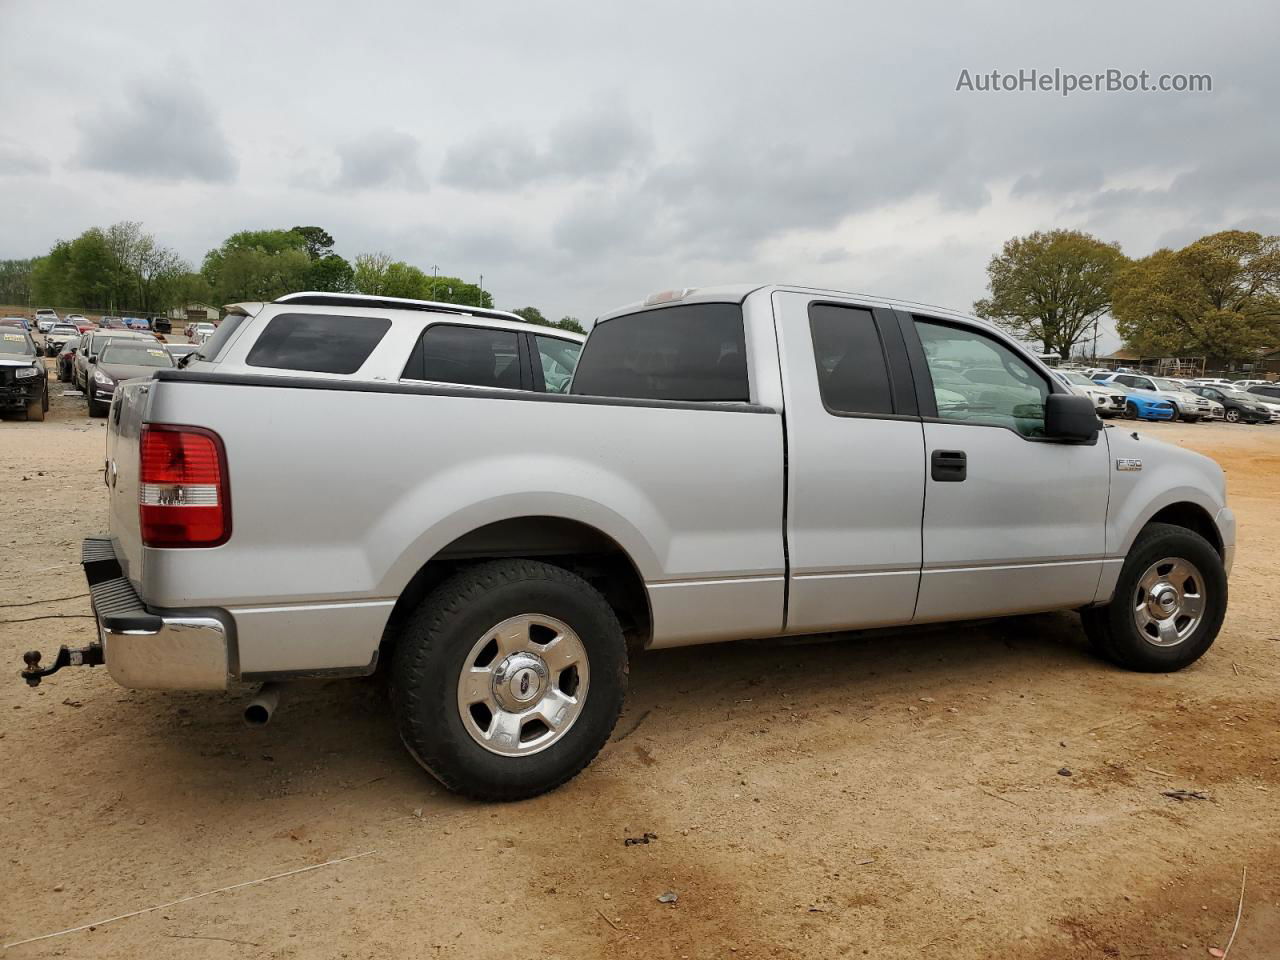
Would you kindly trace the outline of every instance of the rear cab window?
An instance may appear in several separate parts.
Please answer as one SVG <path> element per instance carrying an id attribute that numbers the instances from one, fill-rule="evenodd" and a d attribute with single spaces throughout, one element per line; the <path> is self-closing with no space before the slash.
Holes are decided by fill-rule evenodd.
<path id="1" fill-rule="evenodd" d="M 583 348 L 569 392 L 578 395 L 672 401 L 750 402 L 742 308 L 737 303 L 700 303 L 665 307 L 614 317 L 597 323 Z"/>
<path id="2" fill-rule="evenodd" d="M 248 366 L 306 372 L 347 375 L 355 373 L 365 362 L 390 328 L 391 319 L 311 313 L 282 313 L 271 318 L 246 356 L 245 362 Z"/>

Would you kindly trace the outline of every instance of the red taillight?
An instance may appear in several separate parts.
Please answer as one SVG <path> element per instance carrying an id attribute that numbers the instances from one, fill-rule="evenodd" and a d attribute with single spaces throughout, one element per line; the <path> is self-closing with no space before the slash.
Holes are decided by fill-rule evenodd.
<path id="1" fill-rule="evenodd" d="M 142 543 L 151 547 L 212 547 L 226 542 L 231 532 L 230 500 L 225 454 L 221 440 L 215 433 L 201 428 L 160 425 L 143 427 L 140 444 L 139 510 Z"/>

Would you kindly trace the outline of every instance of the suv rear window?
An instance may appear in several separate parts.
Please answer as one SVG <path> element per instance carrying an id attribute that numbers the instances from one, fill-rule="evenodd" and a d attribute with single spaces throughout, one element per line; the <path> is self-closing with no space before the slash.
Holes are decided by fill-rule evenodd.
<path id="1" fill-rule="evenodd" d="M 749 391 L 742 312 L 739 304 L 709 303 L 668 307 L 616 317 L 596 324 L 584 346 L 572 383 L 571 394 L 611 397 L 685 401 L 749 402 Z"/>
<path id="2" fill-rule="evenodd" d="M 352 374 L 361 367 L 390 327 L 390 319 L 304 313 L 300 314 L 280 314 L 271 319 L 246 357 L 246 364 L 250 366 L 336 374 Z"/>

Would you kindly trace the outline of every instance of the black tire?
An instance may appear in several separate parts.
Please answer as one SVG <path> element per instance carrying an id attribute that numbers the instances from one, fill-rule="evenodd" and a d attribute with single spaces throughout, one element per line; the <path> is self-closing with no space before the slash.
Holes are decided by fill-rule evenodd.
<path id="1" fill-rule="evenodd" d="M 1226 612 L 1228 596 L 1227 578 L 1221 557 L 1213 546 L 1198 534 L 1185 528 L 1163 523 L 1151 523 L 1141 531 L 1129 552 L 1121 571 L 1111 604 L 1081 611 L 1083 626 L 1092 646 L 1102 656 L 1128 669 L 1144 672 L 1171 672 L 1184 668 L 1199 659 L 1215 641 Z M 1200 570 L 1205 580 L 1205 610 L 1200 624 L 1189 637 L 1174 646 L 1158 646 L 1148 640 L 1135 623 L 1131 600 L 1136 597 L 1139 579 L 1150 566 L 1167 556 L 1188 560 Z"/>
<path id="2" fill-rule="evenodd" d="M 93 397 L 92 392 L 87 391 L 88 411 L 90 417 L 105 417 L 108 411 L 109 405 L 97 400 Z"/>
<path id="3" fill-rule="evenodd" d="M 1241 419 L 1241 415 L 1238 409 L 1228 409 L 1225 413 L 1225 418 L 1228 422 L 1235 423 L 1239 422 Z"/>
<path id="4" fill-rule="evenodd" d="M 1197 423 L 1200 419 L 1199 415 L 1189 415 L 1181 417 L 1183 421 L 1189 424 Z"/>
<path id="5" fill-rule="evenodd" d="M 627 685 L 627 652 L 621 626 L 604 597 L 582 578 L 561 568 L 531 560 L 502 560 L 484 563 L 457 574 L 433 590 L 410 617 L 395 644 L 390 681 L 391 702 L 402 741 L 418 762 L 447 788 L 475 799 L 506 801 L 527 798 L 549 791 L 575 776 L 597 755 L 612 733 L 622 707 Z M 555 617 L 575 630 L 587 652 L 591 680 L 581 712 L 563 737 L 537 753 L 521 756 L 504 756 L 485 749 L 467 732 L 458 709 L 457 682 L 468 655 L 476 641 L 505 619 L 531 613 Z"/>
<path id="6" fill-rule="evenodd" d="M 27 405 L 26 412 L 26 418 L 28 421 L 41 422 L 45 420 L 45 413 L 47 409 L 47 389 L 42 397 L 32 401 Z"/>
<path id="7" fill-rule="evenodd" d="M 1139 418 L 1137 405 L 1131 402 L 1126 402 L 1124 413 L 1125 419 L 1136 420 Z"/>

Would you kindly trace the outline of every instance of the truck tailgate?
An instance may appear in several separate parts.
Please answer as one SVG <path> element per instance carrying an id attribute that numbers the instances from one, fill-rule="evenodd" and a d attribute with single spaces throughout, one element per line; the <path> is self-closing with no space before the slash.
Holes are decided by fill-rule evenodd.
<path id="1" fill-rule="evenodd" d="M 141 544 L 139 516 L 139 483 L 140 431 L 147 418 L 155 382 L 147 379 L 124 382 L 119 385 L 108 416 L 104 478 L 109 490 L 109 522 L 110 534 L 115 543 L 116 556 L 126 577 L 138 588 L 142 584 L 144 551 Z"/>

